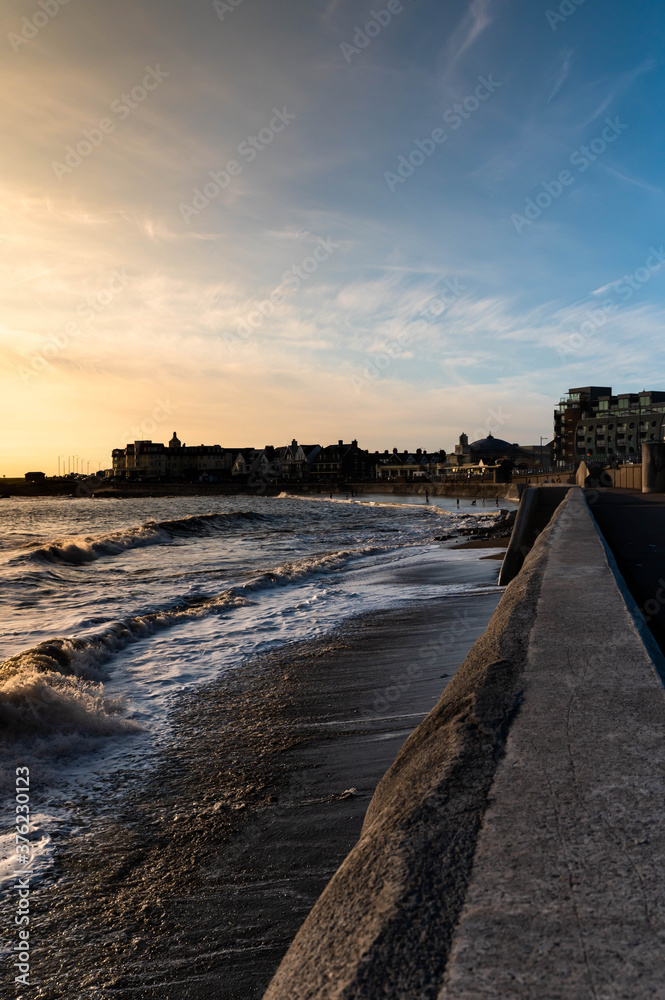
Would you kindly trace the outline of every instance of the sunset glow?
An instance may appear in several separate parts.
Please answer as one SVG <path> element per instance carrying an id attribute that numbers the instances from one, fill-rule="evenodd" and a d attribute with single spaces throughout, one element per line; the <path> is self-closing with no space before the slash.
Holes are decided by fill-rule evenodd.
<path id="1" fill-rule="evenodd" d="M 371 11 L 341 0 L 309 3 L 244 0 L 234 5 L 86 0 L 33 6 L 10 0 L 4 6 L 2 197 L 2 475 L 20 475 L 33 466 L 53 475 L 59 455 L 79 455 L 95 469 L 109 467 L 111 450 L 139 436 L 167 441 L 176 426 L 187 442 L 242 446 L 358 438 L 364 447 L 451 448 L 459 434 L 490 427 L 512 440 L 533 443 L 551 434 L 551 408 L 568 386 L 593 382 L 638 391 L 662 363 L 663 263 L 644 264 L 661 246 L 660 129 L 654 128 L 652 109 L 663 85 L 659 57 L 662 18 L 656 5 L 641 6 L 639 20 L 618 20 L 623 4 L 585 5 L 554 23 L 541 6 L 492 1 L 393 4 L 366 33 Z M 592 318 L 609 298 L 618 307 L 600 323 Z M 560 349 L 585 324 L 574 352 Z M 601 150 L 610 121 L 622 128 Z M 559 175 L 567 168 L 573 180 L 557 189 Z"/>

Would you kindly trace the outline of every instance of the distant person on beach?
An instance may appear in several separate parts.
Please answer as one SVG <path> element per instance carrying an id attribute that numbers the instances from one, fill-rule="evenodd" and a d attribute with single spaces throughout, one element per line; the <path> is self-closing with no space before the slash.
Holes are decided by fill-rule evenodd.
<path id="1" fill-rule="evenodd" d="M 499 499 L 497 496 L 496 501 L 496 506 L 499 506 Z"/>
<path id="2" fill-rule="evenodd" d="M 485 506 L 485 497 L 483 497 L 482 500 L 482 505 Z"/>
<path id="3" fill-rule="evenodd" d="M 458 497 L 456 501 L 457 507 L 459 507 L 460 501 Z"/>
<path id="4" fill-rule="evenodd" d="M 427 489 L 425 492 L 425 503 L 428 504 L 429 504 L 429 494 Z"/>
<path id="5" fill-rule="evenodd" d="M 474 499 L 471 501 L 471 505 L 476 505 L 477 502 L 476 499 Z"/>

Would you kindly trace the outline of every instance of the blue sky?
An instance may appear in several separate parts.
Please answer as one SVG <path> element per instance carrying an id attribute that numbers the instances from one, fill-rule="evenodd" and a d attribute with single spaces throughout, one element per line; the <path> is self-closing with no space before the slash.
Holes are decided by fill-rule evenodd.
<path id="1" fill-rule="evenodd" d="M 175 426 L 187 443 L 219 443 L 225 446 L 357 438 L 364 447 L 452 448 L 460 432 L 495 435 L 530 444 L 551 433 L 553 404 L 570 385 L 611 384 L 618 391 L 663 387 L 665 260 L 662 184 L 663 8 L 653 0 L 544 4 L 515 0 L 353 2 L 346 0 L 205 2 L 72 0 L 64 6 L 9 0 L 3 11 L 3 99 L 2 200 L 3 305 L 0 334 L 3 380 L 3 473 L 21 474 L 25 463 L 52 470 L 60 452 L 107 465 L 111 448 L 138 437 L 167 440 Z"/>

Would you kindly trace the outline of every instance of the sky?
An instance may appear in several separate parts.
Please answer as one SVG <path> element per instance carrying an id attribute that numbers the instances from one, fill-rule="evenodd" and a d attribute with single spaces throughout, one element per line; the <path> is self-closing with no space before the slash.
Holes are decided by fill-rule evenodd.
<path id="1" fill-rule="evenodd" d="M 168 441 L 175 428 L 184 443 L 244 447 L 357 439 L 363 448 L 452 449 L 461 432 L 534 444 L 552 437 L 552 408 L 569 387 L 597 383 L 623 392 L 665 387 L 665 203 L 662 178 L 665 8 L 656 0 L 562 0 L 549 6 L 536 0 L 279 0 L 67 0 L 5 0 L 0 17 L 2 121 L 0 224 L 0 474 L 57 473 L 58 456 L 77 455 L 93 469 L 109 467 L 111 450 L 137 439 Z"/>

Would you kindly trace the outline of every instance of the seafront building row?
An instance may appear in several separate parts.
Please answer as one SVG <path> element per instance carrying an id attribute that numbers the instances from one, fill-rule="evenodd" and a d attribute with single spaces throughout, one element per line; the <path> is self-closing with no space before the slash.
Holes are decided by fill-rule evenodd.
<path id="1" fill-rule="evenodd" d="M 113 451 L 112 475 L 117 478 L 147 480 L 163 479 L 200 480 L 214 482 L 229 480 L 245 481 L 253 477 L 283 482 L 337 483 L 341 481 L 422 480 L 439 480 L 457 475 L 473 476 L 504 463 L 520 468 L 549 468 L 552 457 L 551 445 L 520 446 L 489 435 L 470 444 L 466 434 L 461 435 L 453 453 L 448 455 L 444 449 L 432 452 L 419 448 L 415 450 L 372 452 L 361 448 L 356 440 L 323 446 L 319 444 L 301 444 L 294 438 L 289 445 L 257 447 L 186 446 L 175 433 L 167 445 L 146 440 L 136 441 Z"/>
<path id="2" fill-rule="evenodd" d="M 248 478 L 253 475 L 283 481 L 330 481 L 444 479 L 452 477 L 481 475 L 488 469 L 504 462 L 524 471 L 576 468 L 582 461 L 594 465 L 639 462 L 643 443 L 665 442 L 665 391 L 650 389 L 635 393 L 613 393 L 612 387 L 591 385 L 569 389 L 554 410 L 553 441 L 521 446 L 492 436 L 469 443 L 467 434 L 461 434 L 453 452 L 424 450 L 371 452 L 361 449 L 356 440 L 329 445 L 301 445 L 295 440 L 283 447 L 229 448 L 218 445 L 183 446 L 175 433 L 168 446 L 150 441 L 137 441 L 113 452 L 113 475 L 122 479 L 157 478 L 190 479 L 200 477 L 216 480 Z"/>
<path id="3" fill-rule="evenodd" d="M 554 439 L 553 443 L 554 461 L 556 465 L 573 464 L 577 465 L 582 461 L 595 464 L 612 464 L 618 461 L 634 461 L 640 459 L 643 443 L 665 442 L 665 392 L 657 390 L 643 390 L 638 393 L 613 394 L 611 387 L 588 386 L 569 389 L 554 411 Z"/>

